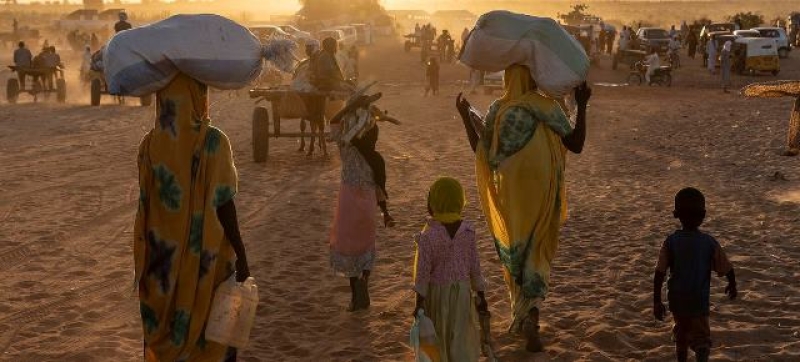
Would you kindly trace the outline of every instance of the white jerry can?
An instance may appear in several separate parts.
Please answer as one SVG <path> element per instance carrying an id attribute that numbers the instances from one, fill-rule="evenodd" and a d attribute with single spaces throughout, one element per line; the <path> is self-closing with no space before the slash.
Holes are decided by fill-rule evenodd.
<path id="1" fill-rule="evenodd" d="M 237 348 L 242 348 L 246 347 L 255 318 L 257 306 L 259 301 L 257 287 L 253 278 L 249 277 L 242 283 L 237 283 L 232 275 L 228 280 L 222 283 L 216 290 L 205 332 L 205 338 L 210 341 Z"/>

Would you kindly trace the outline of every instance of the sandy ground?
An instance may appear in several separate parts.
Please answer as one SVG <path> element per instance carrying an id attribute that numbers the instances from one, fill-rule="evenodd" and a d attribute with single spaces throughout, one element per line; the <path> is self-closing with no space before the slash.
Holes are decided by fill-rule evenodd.
<path id="1" fill-rule="evenodd" d="M 594 86 L 585 153 L 568 158 L 569 217 L 552 273 L 552 291 L 543 308 L 543 336 L 548 352 L 536 356 L 522 351 L 523 342 L 506 334 L 510 307 L 496 256 L 481 216 L 474 186 L 473 158 L 453 105 L 467 71 L 459 65 L 444 66 L 442 95 L 424 98 L 418 53 L 403 54 L 399 43 L 369 48 L 364 55 L 362 74 L 377 80 L 384 97 L 379 103 L 405 124 L 382 127 L 379 148 L 388 161 L 390 206 L 399 222 L 396 228 L 379 230 L 379 258 L 372 279 L 373 306 L 368 312 L 346 313 L 349 294 L 346 279 L 333 277 L 328 266 L 327 237 L 340 176 L 338 157 L 307 159 L 297 152 L 295 139 L 272 140 L 269 161 L 260 165 L 252 162 L 251 115 L 254 104 L 244 93 L 214 93 L 212 118 L 231 137 L 241 181 L 237 204 L 253 274 L 260 284 L 261 303 L 250 347 L 241 354 L 244 361 L 406 361 L 413 358 L 407 343 L 413 305 L 411 290 L 412 236 L 424 222 L 426 189 L 438 175 L 454 175 L 466 184 L 470 203 L 466 215 L 477 224 L 495 337 L 501 361 L 663 361 L 672 359 L 671 323 L 654 321 L 651 313 L 652 273 L 661 241 L 678 225 L 671 217 L 673 193 L 685 186 L 697 186 L 707 194 L 709 215 L 705 229 L 720 239 L 737 270 L 741 299 L 729 302 L 722 293 L 724 279 L 712 280 L 712 333 L 716 345 L 711 358 L 721 361 L 800 361 L 800 291 L 800 248 L 797 244 L 800 195 L 799 159 L 781 157 L 791 99 L 749 100 L 734 94 L 724 94 L 696 62 L 676 71 L 673 88 Z M 132 230 L 137 194 L 135 159 L 138 142 L 153 122 L 153 109 L 110 104 L 92 109 L 73 80 L 68 104 L 1 104 L 0 109 L 0 361 L 136 361 L 142 358 L 137 300 L 132 293 Z M 593 83 L 624 83 L 626 71 L 610 71 L 608 58 L 591 75 Z M 792 54 L 779 78 L 796 79 L 800 76 L 800 54 Z M 734 77 L 738 85 L 775 77 Z M 469 98 L 483 108 L 492 98 L 480 94 Z"/>

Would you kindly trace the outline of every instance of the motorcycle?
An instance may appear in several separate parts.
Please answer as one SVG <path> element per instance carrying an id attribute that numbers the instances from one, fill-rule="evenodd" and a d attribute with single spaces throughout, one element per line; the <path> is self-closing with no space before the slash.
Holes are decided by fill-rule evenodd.
<path id="1" fill-rule="evenodd" d="M 668 60 L 672 67 L 672 68 L 676 68 L 676 69 L 681 67 L 679 52 L 679 49 L 671 49 L 668 53 Z"/>
<path id="2" fill-rule="evenodd" d="M 650 78 L 650 85 L 656 84 L 662 86 L 670 87 L 672 82 L 671 72 L 672 68 L 671 66 L 662 66 L 654 71 Z M 627 81 L 628 84 L 642 85 L 646 78 L 646 74 L 649 66 L 642 61 L 634 63 L 634 68 L 629 75 Z"/>

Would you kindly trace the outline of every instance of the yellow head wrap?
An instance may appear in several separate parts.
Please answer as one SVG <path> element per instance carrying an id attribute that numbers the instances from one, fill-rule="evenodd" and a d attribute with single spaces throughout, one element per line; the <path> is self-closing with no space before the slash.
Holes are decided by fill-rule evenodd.
<path id="1" fill-rule="evenodd" d="M 441 177 L 432 184 L 428 196 L 428 204 L 433 215 L 433 219 L 444 224 L 452 223 L 462 219 L 461 213 L 466 203 L 465 194 L 462 186 L 456 179 L 449 177 Z"/>
<path id="2" fill-rule="evenodd" d="M 502 115 L 510 108 L 516 106 L 522 106 L 533 103 L 532 98 L 538 95 L 536 85 L 531 76 L 530 69 L 526 66 L 514 64 L 509 67 L 505 70 L 503 81 L 504 81 L 504 94 L 499 100 L 500 107 L 497 114 Z M 494 130 L 491 142 L 490 154 L 493 158 L 497 154 L 499 145 L 499 138 L 504 122 L 502 117 L 497 117 L 494 124 Z"/>

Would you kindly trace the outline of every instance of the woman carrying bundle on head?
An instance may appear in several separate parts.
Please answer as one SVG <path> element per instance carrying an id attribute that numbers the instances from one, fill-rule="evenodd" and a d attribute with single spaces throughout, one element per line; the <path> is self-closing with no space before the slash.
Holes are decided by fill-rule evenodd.
<path id="1" fill-rule="evenodd" d="M 371 104 L 380 97 L 380 93 L 372 96 L 357 95 L 338 114 L 331 119 L 331 137 L 338 145 L 342 164 L 340 188 L 329 241 L 330 245 L 330 262 L 334 272 L 349 279 L 351 294 L 351 300 L 348 310 L 353 312 L 369 308 L 370 300 L 368 287 L 369 280 L 376 256 L 375 244 L 377 231 L 375 223 L 375 217 L 378 207 L 383 215 L 384 226 L 393 227 L 395 223 L 387 208 L 386 175 L 385 161 L 376 149 L 379 133 L 376 121 L 390 118 Z"/>
<path id="2" fill-rule="evenodd" d="M 292 68 L 292 44 L 285 42 L 263 45 L 244 27 L 218 15 L 178 15 L 150 25 L 121 32 L 114 36 L 104 50 L 102 63 L 110 94 L 140 96 L 155 93 L 157 102 L 154 124 L 141 141 L 138 156 L 140 198 L 134 229 L 133 250 L 143 332 L 145 361 L 150 362 L 183 361 L 235 362 L 240 341 L 222 341 L 214 335 L 210 315 L 213 302 L 223 283 L 244 282 L 250 275 L 244 244 L 240 235 L 234 198 L 237 192 L 238 178 L 229 139 L 221 130 L 211 125 L 209 105 L 209 88 L 238 89 L 250 84 L 260 72 L 265 58 L 284 70 Z M 208 66 L 219 60 L 236 65 L 229 68 Z M 195 47 L 198 39 L 210 42 L 209 46 Z M 180 58 L 183 62 L 165 61 Z"/>
<path id="3" fill-rule="evenodd" d="M 229 140 L 221 130 L 210 125 L 208 86 L 181 74 L 156 94 L 157 102 L 155 124 L 141 142 L 138 159 L 139 168 L 140 204 L 136 219 L 134 252 L 142 321 L 144 326 L 144 346 L 146 361 L 173 361 L 183 359 L 197 361 L 235 361 L 236 349 L 205 340 L 204 333 L 215 289 L 235 272 L 237 281 L 242 282 L 250 276 L 244 245 L 240 236 L 234 199 L 238 181 Z"/>
<path id="4" fill-rule="evenodd" d="M 577 111 L 575 128 L 571 127 L 561 101 L 545 94 L 568 91 L 585 78 L 589 63 L 579 44 L 553 20 L 505 12 L 490 12 L 480 18 L 461 58 L 468 66 L 483 67 L 489 72 L 502 65 L 506 67 L 504 77 L 504 95 L 490 106 L 485 118 L 478 116 L 469 103 L 459 95 L 456 106 L 464 122 L 471 146 L 475 153 L 477 187 L 483 211 L 504 271 L 504 278 L 510 294 L 512 311 L 511 332 L 524 332 L 527 338 L 526 350 L 539 353 L 543 348 L 539 333 L 540 308 L 548 292 L 551 264 L 558 246 L 560 228 L 566 217 L 565 167 L 567 150 L 577 153 L 582 152 L 586 133 L 586 107 L 592 91 L 583 83 L 574 90 Z M 526 60 L 524 64 L 508 64 L 505 58 L 485 59 L 492 51 Z M 522 34 L 520 38 L 507 39 L 511 28 Z M 518 47 L 519 42 L 528 42 L 530 46 Z M 534 74 L 542 81 L 538 85 L 534 78 Z M 547 46 L 547 51 L 538 48 L 543 45 Z"/>

